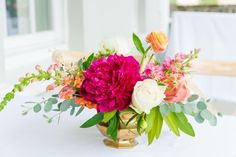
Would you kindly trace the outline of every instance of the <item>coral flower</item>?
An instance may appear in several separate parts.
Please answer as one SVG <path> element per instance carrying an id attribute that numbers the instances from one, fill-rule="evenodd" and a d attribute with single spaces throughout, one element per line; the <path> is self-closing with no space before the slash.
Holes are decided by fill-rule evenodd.
<path id="1" fill-rule="evenodd" d="M 46 90 L 49 91 L 54 90 L 56 86 L 55 84 L 51 84 L 47 86 Z"/>
<path id="2" fill-rule="evenodd" d="M 131 56 L 126 57 L 122 55 L 113 54 L 115 55 L 109 55 L 106 59 L 105 57 L 93 61 L 89 68 L 88 68 L 84 74 L 84 80 L 81 86 L 80 91 L 81 96 L 90 101 L 97 104 L 97 110 L 100 112 L 107 112 L 115 110 L 123 110 L 127 108 L 131 102 L 131 98 L 133 91 L 135 85 L 137 81 L 142 80 L 139 72 L 140 66 L 138 62 Z"/>
<path id="3" fill-rule="evenodd" d="M 157 53 L 160 52 L 166 51 L 165 50 L 168 43 L 168 39 L 164 33 L 162 32 L 151 32 L 148 36 L 147 34 L 146 40 L 149 44 L 150 43 L 152 50 Z"/>
<path id="4" fill-rule="evenodd" d="M 65 86 L 65 85 L 69 85 L 74 81 L 73 77 L 65 77 L 63 81 L 62 80 L 62 85 Z"/>
<path id="5" fill-rule="evenodd" d="M 79 104 L 81 106 L 85 106 L 89 108 L 90 109 L 91 109 L 95 108 L 96 110 L 97 105 L 96 104 L 91 102 L 91 101 L 86 100 L 82 97 L 75 97 L 75 104 Z"/>
<path id="6" fill-rule="evenodd" d="M 165 100 L 171 102 L 181 102 L 185 100 L 190 94 L 190 92 L 186 84 L 186 81 L 184 80 L 180 80 L 177 85 L 174 85 L 173 82 L 168 84 L 167 88 L 165 92 L 166 97 Z"/>
<path id="7" fill-rule="evenodd" d="M 67 86 L 63 88 L 62 89 L 59 93 L 59 98 L 61 99 L 70 100 L 72 97 L 74 93 L 75 95 L 75 91 L 71 88 Z"/>
<path id="8" fill-rule="evenodd" d="M 75 79 L 74 85 L 76 88 L 80 88 L 80 86 L 81 86 L 83 81 L 83 77 L 79 75 L 77 75 Z"/>

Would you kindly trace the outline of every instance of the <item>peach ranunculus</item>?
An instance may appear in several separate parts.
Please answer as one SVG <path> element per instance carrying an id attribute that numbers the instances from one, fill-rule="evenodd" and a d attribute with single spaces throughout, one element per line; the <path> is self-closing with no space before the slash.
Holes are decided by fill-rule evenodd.
<path id="1" fill-rule="evenodd" d="M 146 39 L 147 43 L 150 43 L 151 45 L 152 50 L 157 53 L 160 52 L 166 51 L 165 50 L 168 43 L 168 39 L 166 35 L 162 32 L 151 32 L 151 33 L 147 35 Z"/>
<path id="2" fill-rule="evenodd" d="M 180 80 L 180 81 L 177 85 L 173 85 L 173 82 L 168 84 L 168 86 L 165 92 L 166 97 L 165 100 L 171 102 L 181 102 L 185 100 L 186 100 L 186 99 L 190 94 L 189 88 L 188 88 L 185 80 Z"/>
<path id="3" fill-rule="evenodd" d="M 76 93 L 75 92 L 71 87 L 67 86 L 66 86 L 64 87 L 63 87 L 61 91 L 59 93 L 59 98 L 62 99 L 69 100 L 74 96 L 72 95 Z"/>
<path id="4" fill-rule="evenodd" d="M 75 104 L 79 104 L 81 106 L 85 106 L 89 108 L 90 109 L 91 109 L 95 108 L 96 110 L 97 105 L 96 104 L 86 100 L 82 97 L 75 97 Z"/>

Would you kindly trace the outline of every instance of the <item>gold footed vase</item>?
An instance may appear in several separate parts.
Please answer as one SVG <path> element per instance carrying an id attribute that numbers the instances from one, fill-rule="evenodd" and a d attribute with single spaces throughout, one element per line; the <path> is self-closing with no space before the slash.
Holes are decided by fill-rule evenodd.
<path id="1" fill-rule="evenodd" d="M 122 123 L 120 123 L 120 126 L 117 135 L 117 140 L 116 142 L 106 134 L 108 128 L 106 124 L 101 124 L 97 125 L 98 129 L 101 133 L 103 135 L 106 137 L 103 141 L 106 146 L 114 148 L 119 148 L 117 149 L 124 148 L 131 148 L 137 145 L 139 143 L 134 139 L 139 135 L 136 128 L 136 119 L 135 119 L 132 121 L 126 126 Z M 128 114 L 119 115 L 121 116 L 119 117 L 123 120 L 122 121 L 126 123 L 133 114 L 128 113 Z"/>

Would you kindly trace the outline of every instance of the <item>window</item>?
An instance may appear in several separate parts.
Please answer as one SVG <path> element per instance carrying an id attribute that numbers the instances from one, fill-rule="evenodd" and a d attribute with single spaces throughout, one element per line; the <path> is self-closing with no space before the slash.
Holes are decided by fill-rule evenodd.
<path id="1" fill-rule="evenodd" d="M 209 12 L 221 12 L 236 13 L 236 0 L 172 0 L 171 3 L 171 11 L 192 11 Z"/>
<path id="2" fill-rule="evenodd" d="M 6 27 L 5 42 L 5 49 L 7 55 L 16 53 L 29 51 L 33 49 L 49 47 L 54 44 L 60 44 L 64 42 L 64 0 L 5 0 L 5 18 L 3 23 L 6 24 L 5 29 Z"/>

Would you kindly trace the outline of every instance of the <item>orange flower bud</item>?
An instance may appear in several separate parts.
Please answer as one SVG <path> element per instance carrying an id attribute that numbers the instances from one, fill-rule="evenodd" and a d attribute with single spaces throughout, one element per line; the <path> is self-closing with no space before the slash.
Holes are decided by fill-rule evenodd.
<path id="1" fill-rule="evenodd" d="M 162 32 L 151 32 L 146 38 L 147 43 L 150 43 L 152 50 L 157 53 L 160 52 L 166 51 L 165 50 L 168 43 L 168 39 L 164 33 Z"/>

